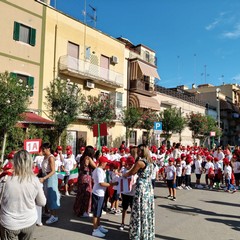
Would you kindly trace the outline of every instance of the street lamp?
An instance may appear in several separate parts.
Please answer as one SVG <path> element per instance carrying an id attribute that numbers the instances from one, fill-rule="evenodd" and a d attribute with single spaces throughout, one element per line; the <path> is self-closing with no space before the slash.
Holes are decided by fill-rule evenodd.
<path id="1" fill-rule="evenodd" d="M 221 91 L 221 89 L 220 88 L 216 88 L 216 93 L 217 107 L 217 117 L 218 127 L 220 130 L 220 103 L 219 94 Z M 220 134 L 218 137 L 218 143 L 220 146 Z"/>

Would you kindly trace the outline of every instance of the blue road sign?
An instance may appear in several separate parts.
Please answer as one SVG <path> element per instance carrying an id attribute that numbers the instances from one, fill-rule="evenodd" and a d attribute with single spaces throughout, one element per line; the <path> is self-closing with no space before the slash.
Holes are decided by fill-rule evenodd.
<path id="1" fill-rule="evenodd" d="M 154 130 L 161 131 L 162 131 L 162 122 L 154 122 Z"/>

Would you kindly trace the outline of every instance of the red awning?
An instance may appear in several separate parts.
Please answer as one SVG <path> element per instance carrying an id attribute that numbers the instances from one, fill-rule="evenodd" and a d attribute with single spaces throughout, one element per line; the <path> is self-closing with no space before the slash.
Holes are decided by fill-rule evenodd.
<path id="1" fill-rule="evenodd" d="M 22 120 L 17 123 L 24 126 L 27 124 L 42 125 L 53 125 L 54 123 L 53 121 L 46 119 L 32 112 L 25 112 L 21 114 Z"/>

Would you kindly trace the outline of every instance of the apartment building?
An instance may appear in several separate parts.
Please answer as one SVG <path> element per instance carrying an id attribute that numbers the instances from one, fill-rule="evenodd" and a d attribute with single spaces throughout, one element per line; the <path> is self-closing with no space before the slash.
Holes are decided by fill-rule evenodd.
<path id="1" fill-rule="evenodd" d="M 221 138 L 220 144 L 224 146 L 228 144 L 233 145 L 240 145 L 240 124 L 239 126 L 240 120 L 240 89 L 239 85 L 235 84 L 223 84 L 218 86 L 214 86 L 210 84 L 203 84 L 196 87 L 186 90 L 195 94 L 196 98 L 207 103 L 215 107 L 219 112 L 219 118 L 215 118 L 217 122 L 218 120 L 223 133 Z"/>

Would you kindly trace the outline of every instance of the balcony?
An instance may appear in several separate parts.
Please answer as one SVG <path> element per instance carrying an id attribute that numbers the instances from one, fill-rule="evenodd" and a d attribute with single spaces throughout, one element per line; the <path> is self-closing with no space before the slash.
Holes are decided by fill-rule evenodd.
<path id="1" fill-rule="evenodd" d="M 135 59 L 135 58 L 143 60 L 153 65 L 157 66 L 157 58 L 155 56 L 151 55 L 147 55 L 146 53 L 147 52 L 142 50 L 139 54 L 139 52 L 130 51 L 129 59 Z"/>
<path id="2" fill-rule="evenodd" d="M 130 90 L 137 93 L 143 94 L 149 96 L 155 96 L 156 94 L 154 90 L 153 86 L 150 85 L 149 82 L 143 81 L 145 80 L 138 79 L 136 80 L 131 80 L 130 83 Z"/>
<path id="3" fill-rule="evenodd" d="M 124 86 L 123 85 L 123 74 L 118 73 L 113 71 L 99 66 L 89 62 L 90 61 L 83 61 L 67 55 L 59 57 L 59 70 L 61 73 L 83 79 L 90 79 L 94 82 L 98 84 L 103 85 L 110 87 L 116 88 Z"/>

